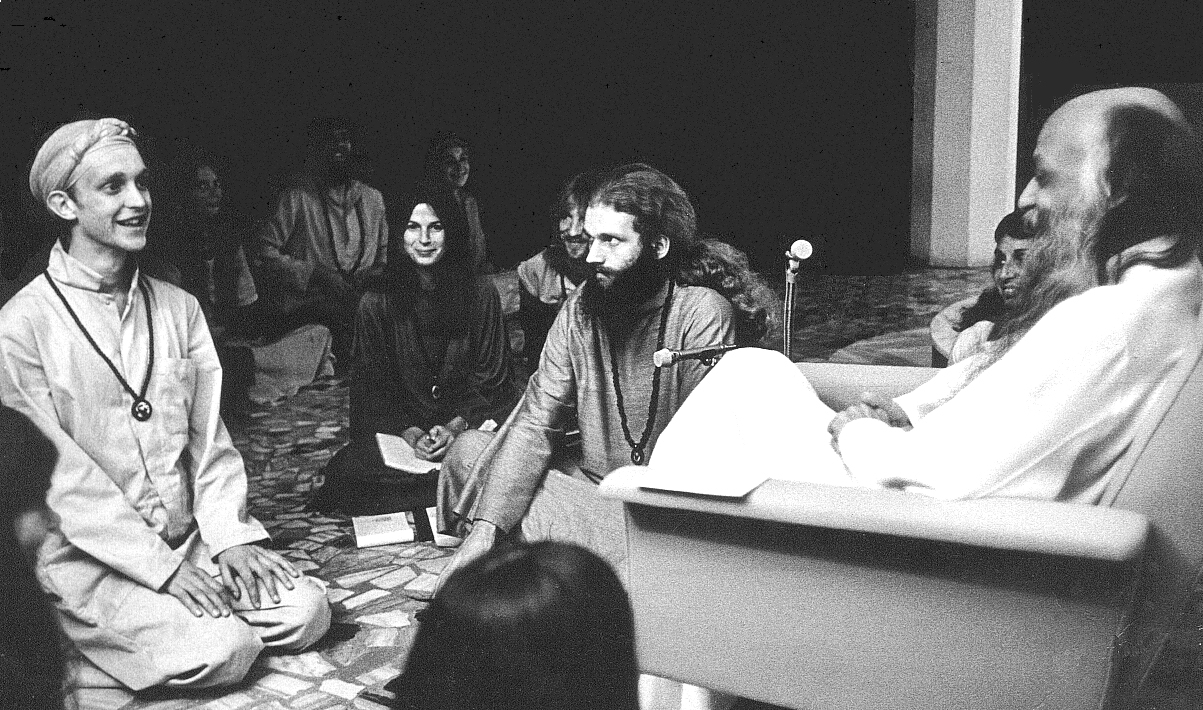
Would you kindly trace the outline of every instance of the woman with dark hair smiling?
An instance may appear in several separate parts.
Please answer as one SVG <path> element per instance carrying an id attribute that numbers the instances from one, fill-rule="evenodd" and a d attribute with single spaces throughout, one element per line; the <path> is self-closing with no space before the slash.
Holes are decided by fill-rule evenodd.
<path id="1" fill-rule="evenodd" d="M 421 459 L 440 462 L 457 435 L 488 420 L 503 421 L 517 398 L 499 295 L 489 280 L 472 275 L 464 227 L 447 193 L 420 188 L 417 195 L 401 205 L 400 214 L 407 216 L 401 239 L 393 241 L 383 278 L 370 284 L 357 310 L 351 367 L 350 406 L 351 443 L 333 459 L 327 469 L 327 482 L 314 501 L 315 508 L 352 513 L 386 512 L 389 502 L 369 487 L 354 482 L 384 466 L 374 437 L 378 432 L 402 437 Z"/>
<path id="2" fill-rule="evenodd" d="M 394 707 L 409 710 L 636 710 L 638 706 L 638 677 L 631 605 L 614 571 L 595 554 L 577 546 L 553 542 L 501 546 L 454 573 L 424 613 L 403 673 L 385 687 L 396 694 Z"/>

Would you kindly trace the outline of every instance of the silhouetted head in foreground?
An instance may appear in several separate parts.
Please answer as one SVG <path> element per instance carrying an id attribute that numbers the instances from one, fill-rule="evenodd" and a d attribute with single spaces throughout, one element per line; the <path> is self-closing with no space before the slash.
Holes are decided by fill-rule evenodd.
<path id="1" fill-rule="evenodd" d="M 424 614 L 403 673 L 387 687 L 398 695 L 395 707 L 409 709 L 458 710 L 636 710 L 638 678 L 631 609 L 623 587 L 613 570 L 596 555 L 580 547 L 552 542 L 502 546 L 451 575 Z"/>

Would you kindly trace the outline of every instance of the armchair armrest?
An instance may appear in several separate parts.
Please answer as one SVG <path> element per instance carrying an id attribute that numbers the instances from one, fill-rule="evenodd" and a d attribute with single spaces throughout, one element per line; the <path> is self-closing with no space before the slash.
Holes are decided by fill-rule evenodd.
<path id="1" fill-rule="evenodd" d="M 1144 515 L 1124 510 L 1075 504 L 1019 499 L 995 498 L 958 501 L 942 501 L 903 491 L 833 486 L 770 479 L 743 499 L 732 500 L 640 489 L 639 478 L 646 468 L 630 466 L 611 472 L 601 484 L 601 495 L 624 503 L 807 526 L 881 534 L 1024 552 L 1070 556 L 1110 562 L 1136 561 L 1143 553 L 1151 525 Z"/>

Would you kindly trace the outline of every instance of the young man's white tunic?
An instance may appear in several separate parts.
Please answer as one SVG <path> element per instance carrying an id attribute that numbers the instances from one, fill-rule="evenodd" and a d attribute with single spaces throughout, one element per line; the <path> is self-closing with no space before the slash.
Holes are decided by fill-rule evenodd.
<path id="1" fill-rule="evenodd" d="M 46 500 L 60 522 L 40 550 L 37 573 L 45 589 L 56 597 L 65 630 L 89 660 L 134 689 L 166 682 L 204 685 L 237 680 L 265 643 L 296 647 L 317 639 L 329 623 L 320 585 L 303 579 L 276 610 L 254 610 L 252 619 L 195 619 L 177 599 L 161 591 L 185 558 L 214 573 L 213 556 L 233 546 L 266 539 L 269 534 L 246 510 L 247 483 L 243 462 L 219 417 L 220 365 L 198 302 L 182 289 L 148 278 L 154 337 L 154 363 L 145 397 L 153 407 L 153 415 L 143 423 L 131 417 L 131 398 L 82 333 L 44 277 L 38 277 L 0 310 L 0 400 L 30 417 L 55 444 L 59 457 Z M 141 390 L 149 358 L 147 312 L 136 274 L 121 313 L 113 297 L 100 291 L 100 275 L 54 245 L 47 270 L 93 338 L 135 391 Z"/>

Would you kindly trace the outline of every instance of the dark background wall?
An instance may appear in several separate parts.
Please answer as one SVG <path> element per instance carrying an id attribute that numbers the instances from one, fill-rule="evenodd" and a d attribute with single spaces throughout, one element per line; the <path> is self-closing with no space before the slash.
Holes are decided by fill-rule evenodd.
<path id="1" fill-rule="evenodd" d="M 344 113 L 363 124 L 374 184 L 388 195 L 404 189 L 418 174 L 426 144 L 436 129 L 452 129 L 474 143 L 472 189 L 478 194 L 499 262 L 506 266 L 536 250 L 547 239 L 546 205 L 566 176 L 590 166 L 643 158 L 677 178 L 695 200 L 703 228 L 744 246 L 759 267 L 776 272 L 785 246 L 797 236 L 815 241 L 827 269 L 868 273 L 899 269 L 904 262 L 909 221 L 913 12 L 908 0 L 850 0 L 838 3 L 676 3 L 223 2 L 92 2 L 0 4 L 0 166 L 0 187 L 9 201 L 24 193 L 25 169 L 43 132 L 84 112 L 127 118 L 168 153 L 173 138 L 188 137 L 219 151 L 229 162 L 226 178 L 240 208 L 259 215 L 268 209 L 279 177 L 301 163 L 305 124 L 316 115 Z"/>
<path id="2" fill-rule="evenodd" d="M 1067 2 L 1063 0 L 1027 0 L 1024 4 L 1022 43 L 1022 79 L 1016 189 L 1021 192 L 1031 176 L 1032 156 L 1040 127 L 1050 114 L 1067 99 L 1094 89 L 1122 85 L 1137 85 L 1158 88 L 1179 103 L 1198 128 L 1203 117 L 1203 6 L 1192 0 L 1095 0 L 1091 2 Z"/>

